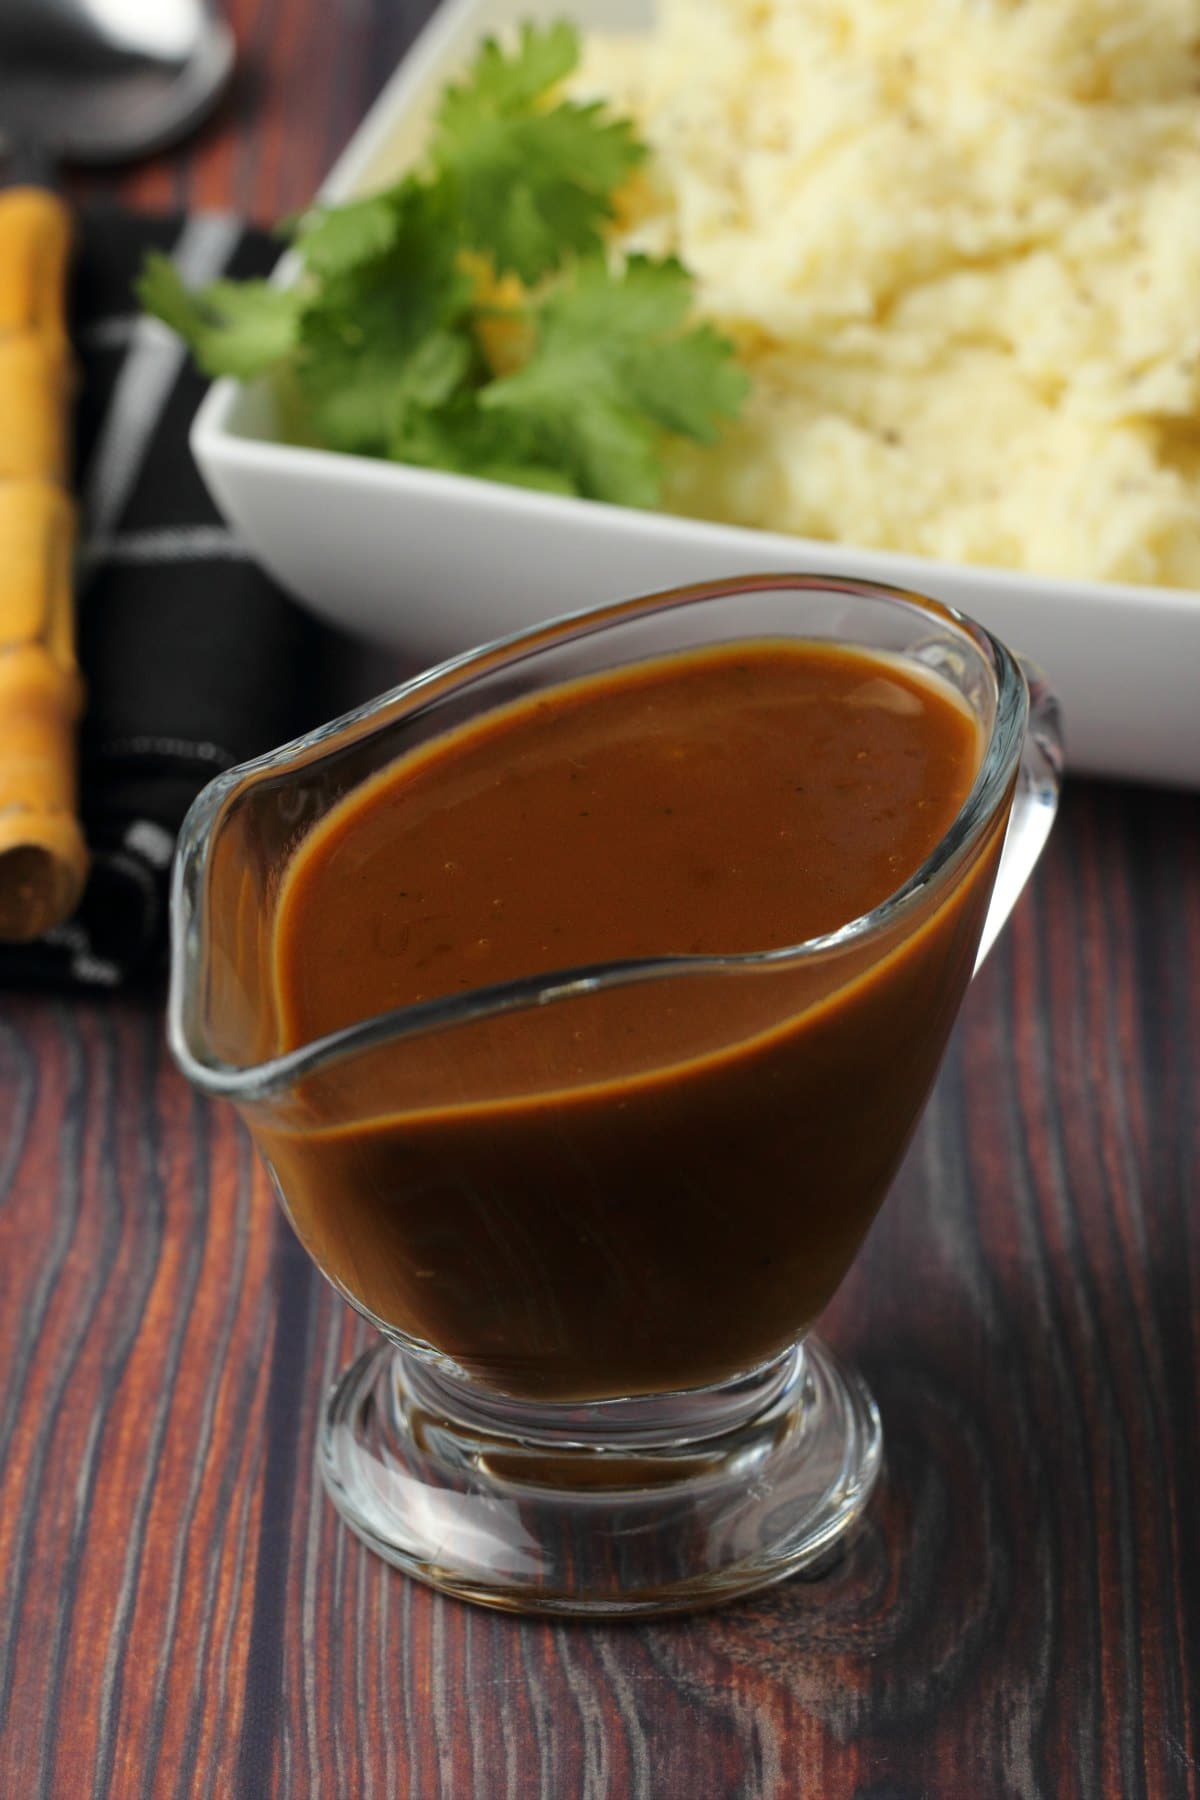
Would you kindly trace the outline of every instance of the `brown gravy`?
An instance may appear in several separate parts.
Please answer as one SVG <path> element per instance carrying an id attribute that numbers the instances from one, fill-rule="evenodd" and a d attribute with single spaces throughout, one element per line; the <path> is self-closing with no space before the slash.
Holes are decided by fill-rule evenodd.
<path id="1" fill-rule="evenodd" d="M 883 936 L 813 963 L 647 981 L 397 1043 L 311 1077 L 280 1129 L 262 1134 L 300 1234 L 328 1274 L 375 1317 L 447 1354 L 508 1393 L 575 1399 L 700 1385 L 748 1368 L 791 1342 L 829 1299 L 884 1194 L 925 1097 L 971 968 L 1004 820 L 956 882 Z M 415 752 L 349 795 L 302 843 L 287 872 L 276 912 L 273 967 L 284 1048 L 386 1010 L 536 974 L 618 959 L 765 951 L 835 930 L 891 895 L 934 849 L 959 810 L 979 768 L 978 727 L 948 689 L 887 659 L 835 646 L 769 641 L 699 651 L 572 683 L 502 709 Z"/>

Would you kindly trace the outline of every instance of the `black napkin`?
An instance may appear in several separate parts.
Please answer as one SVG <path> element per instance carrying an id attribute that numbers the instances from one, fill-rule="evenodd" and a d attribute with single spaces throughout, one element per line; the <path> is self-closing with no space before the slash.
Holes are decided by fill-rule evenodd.
<path id="1" fill-rule="evenodd" d="M 178 829 L 191 800 L 213 775 L 304 731 L 329 713 L 328 670 L 340 647 L 336 637 L 297 608 L 253 563 L 221 521 L 192 462 L 186 436 L 205 385 L 176 338 L 140 315 L 131 288 L 147 248 L 171 253 L 189 280 L 266 274 L 280 253 L 278 243 L 219 214 L 155 220 L 107 210 L 84 217 L 73 285 L 72 333 L 81 373 L 76 423 L 76 489 L 82 513 L 78 600 L 79 656 L 89 695 L 81 746 L 81 809 L 93 860 L 88 886 L 76 916 L 36 945 L 0 947 L 0 984 L 110 987 L 159 975 L 166 945 L 169 871 Z"/>

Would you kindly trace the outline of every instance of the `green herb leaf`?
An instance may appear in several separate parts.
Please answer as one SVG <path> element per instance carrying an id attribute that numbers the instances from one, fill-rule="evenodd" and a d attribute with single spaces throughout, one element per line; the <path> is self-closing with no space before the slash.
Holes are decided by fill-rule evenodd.
<path id="1" fill-rule="evenodd" d="M 670 432 L 707 443 L 717 439 L 721 421 L 735 418 L 747 396 L 750 384 L 746 371 L 736 362 L 732 343 L 709 325 L 699 325 L 669 341 L 632 348 L 624 366 L 629 392 L 649 415 Z"/>
<path id="2" fill-rule="evenodd" d="M 578 30 L 567 21 L 560 20 L 541 27 L 527 21 L 521 25 L 516 52 L 508 55 L 494 37 L 487 38 L 482 44 L 464 82 L 447 86 L 438 111 L 438 126 L 454 135 L 464 133 L 483 118 L 511 116 L 528 111 L 578 66 L 581 51 Z"/>
<path id="3" fill-rule="evenodd" d="M 746 390 L 746 378 L 733 361 L 732 347 L 709 327 L 683 328 L 691 293 L 690 279 L 678 263 L 632 258 L 622 274 L 612 273 L 600 260 L 580 267 L 575 281 L 552 289 L 536 310 L 536 345 L 525 367 L 483 389 L 479 404 L 538 437 L 547 462 L 569 471 L 581 494 L 618 503 L 650 507 L 660 497 L 662 477 L 662 434 L 666 430 L 701 439 L 711 438 L 721 417 L 735 412 Z"/>
<path id="4" fill-rule="evenodd" d="M 470 372 L 477 354 L 464 326 L 473 286 L 458 264 L 453 221 L 443 192 L 411 184 L 395 197 L 394 238 L 384 253 L 324 279 L 301 320 L 295 376 L 310 433 L 331 448 L 386 456 L 408 405 L 435 406 L 445 401 Z"/>
<path id="5" fill-rule="evenodd" d="M 561 266 L 569 256 L 599 249 L 601 224 L 611 215 L 611 192 L 646 154 L 628 121 L 607 118 L 601 104 L 545 106 L 546 95 L 578 63 L 578 35 L 570 25 L 560 23 L 541 29 L 526 23 L 514 54 L 508 57 L 493 39 L 486 42 L 465 83 L 448 89 L 437 115 L 433 152 L 435 168 L 455 186 L 466 244 L 491 256 L 498 272 L 513 271 L 529 284 Z"/>
<path id="6" fill-rule="evenodd" d="M 543 459 L 537 433 L 482 411 L 476 395 L 468 390 L 453 397 L 448 404 L 435 409 L 407 408 L 393 439 L 391 450 L 394 460 L 562 494 L 575 494 L 578 490 L 570 475 Z"/>
<path id="7" fill-rule="evenodd" d="M 211 376 L 254 377 L 287 360 L 297 345 L 303 297 L 294 290 L 276 288 L 264 281 L 217 281 L 196 292 L 188 291 L 171 261 L 160 253 L 149 254 L 135 290 L 143 307 L 185 338 L 200 368 Z"/>
<path id="8" fill-rule="evenodd" d="M 413 183 L 407 182 L 386 192 L 335 207 L 314 209 L 302 215 L 294 230 L 295 243 L 309 270 L 319 275 L 343 274 L 386 253 L 394 245 L 402 227 L 407 197 Z"/>

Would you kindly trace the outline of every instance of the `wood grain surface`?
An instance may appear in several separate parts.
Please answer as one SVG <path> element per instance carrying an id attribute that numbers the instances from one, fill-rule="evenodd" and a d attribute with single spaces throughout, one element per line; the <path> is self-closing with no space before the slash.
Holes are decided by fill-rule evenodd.
<path id="1" fill-rule="evenodd" d="M 861 1538 L 833 1572 L 723 1611 L 657 1626 L 571 1627 L 496 1617 L 432 1595 L 383 1566 L 339 1525 L 314 1473 L 314 1433 L 322 1392 L 363 1336 L 293 1244 L 233 1113 L 192 1096 L 168 1062 L 157 1003 L 0 997 L 0 1797 L 397 1796 L 522 1800 L 983 1797 L 1200 1796 L 1200 805 L 1195 797 L 1083 784 L 1071 787 L 1045 863 L 965 1006 L 935 1097 L 901 1179 L 826 1323 L 827 1336 L 869 1375 L 885 1416 L 888 1474 Z M 264 220 L 302 204 L 430 5 L 389 0 L 237 0 L 231 11 L 244 54 L 240 87 L 196 148 L 117 184 L 137 205 L 234 205 Z"/>
<path id="2" fill-rule="evenodd" d="M 167 1062 L 155 1005 L 6 999 L 0 1017 L 0 1620 L 0 1795 L 752 1796 L 1193 1796 L 1200 1791 L 1200 1539 L 1197 1535 L 1200 1254 L 1194 1215 L 1200 1165 L 1200 809 L 1193 798 L 1080 785 L 1069 796 L 1043 870 L 970 996 L 914 1154 L 827 1322 L 828 1336 L 868 1372 L 886 1418 L 889 1472 L 864 1534 L 835 1571 L 725 1611 L 659 1626 L 580 1628 L 498 1618 L 430 1594 L 388 1570 L 346 1533 L 324 1499 L 312 1460 L 320 1395 L 362 1335 L 294 1246 L 232 1112 L 193 1098 Z"/>

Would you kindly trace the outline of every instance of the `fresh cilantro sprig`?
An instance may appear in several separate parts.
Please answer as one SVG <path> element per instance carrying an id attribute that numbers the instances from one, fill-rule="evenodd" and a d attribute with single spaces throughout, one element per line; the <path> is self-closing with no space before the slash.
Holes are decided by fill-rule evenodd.
<path id="1" fill-rule="evenodd" d="M 215 281 L 195 294 L 186 288 L 169 258 L 154 252 L 147 257 L 137 288 L 141 304 L 186 340 L 201 370 L 212 376 L 228 375 L 249 380 L 290 357 L 296 349 L 305 301 L 299 291 L 276 288 L 264 281 Z"/>
<path id="2" fill-rule="evenodd" d="M 602 241 L 617 190 L 647 153 L 627 120 L 610 118 L 602 107 L 556 99 L 556 89 L 579 61 L 579 37 L 569 24 L 526 25 L 511 53 L 489 39 L 465 79 L 442 96 L 426 166 L 380 195 L 305 214 L 290 230 L 305 273 L 293 287 L 222 280 L 192 294 L 165 257 L 149 257 L 138 289 L 143 305 L 184 337 L 206 374 L 278 378 L 296 434 L 327 447 L 632 505 L 653 505 L 662 493 L 664 444 L 672 434 L 707 442 L 741 404 L 748 385 L 729 344 L 708 326 L 690 324 L 693 282 L 679 262 L 633 257 L 621 268 L 606 262 Z"/>
<path id="3" fill-rule="evenodd" d="M 493 40 L 485 43 L 466 83 L 447 89 L 435 119 L 434 162 L 456 193 L 471 248 L 490 253 L 498 273 L 511 271 L 530 284 L 561 265 L 567 253 L 583 254 L 601 249 L 600 226 L 612 216 L 611 195 L 647 153 L 627 120 L 606 118 L 603 107 L 565 102 L 546 107 L 544 98 L 576 65 L 579 53 L 578 36 L 570 25 L 561 22 L 541 31 L 526 23 L 515 55 L 508 58 Z"/>
<path id="4" fill-rule="evenodd" d="M 578 493 L 619 503 L 653 506 L 661 487 L 661 442 L 664 431 L 708 441 L 715 437 L 715 416 L 735 414 L 745 392 L 745 379 L 722 339 L 708 327 L 685 328 L 693 284 L 680 263 L 633 257 L 621 274 L 613 274 L 600 259 L 579 266 L 573 282 L 550 289 L 534 308 L 534 348 L 520 370 L 488 385 L 479 396 L 483 411 L 526 429 L 550 461 L 570 476 Z"/>

